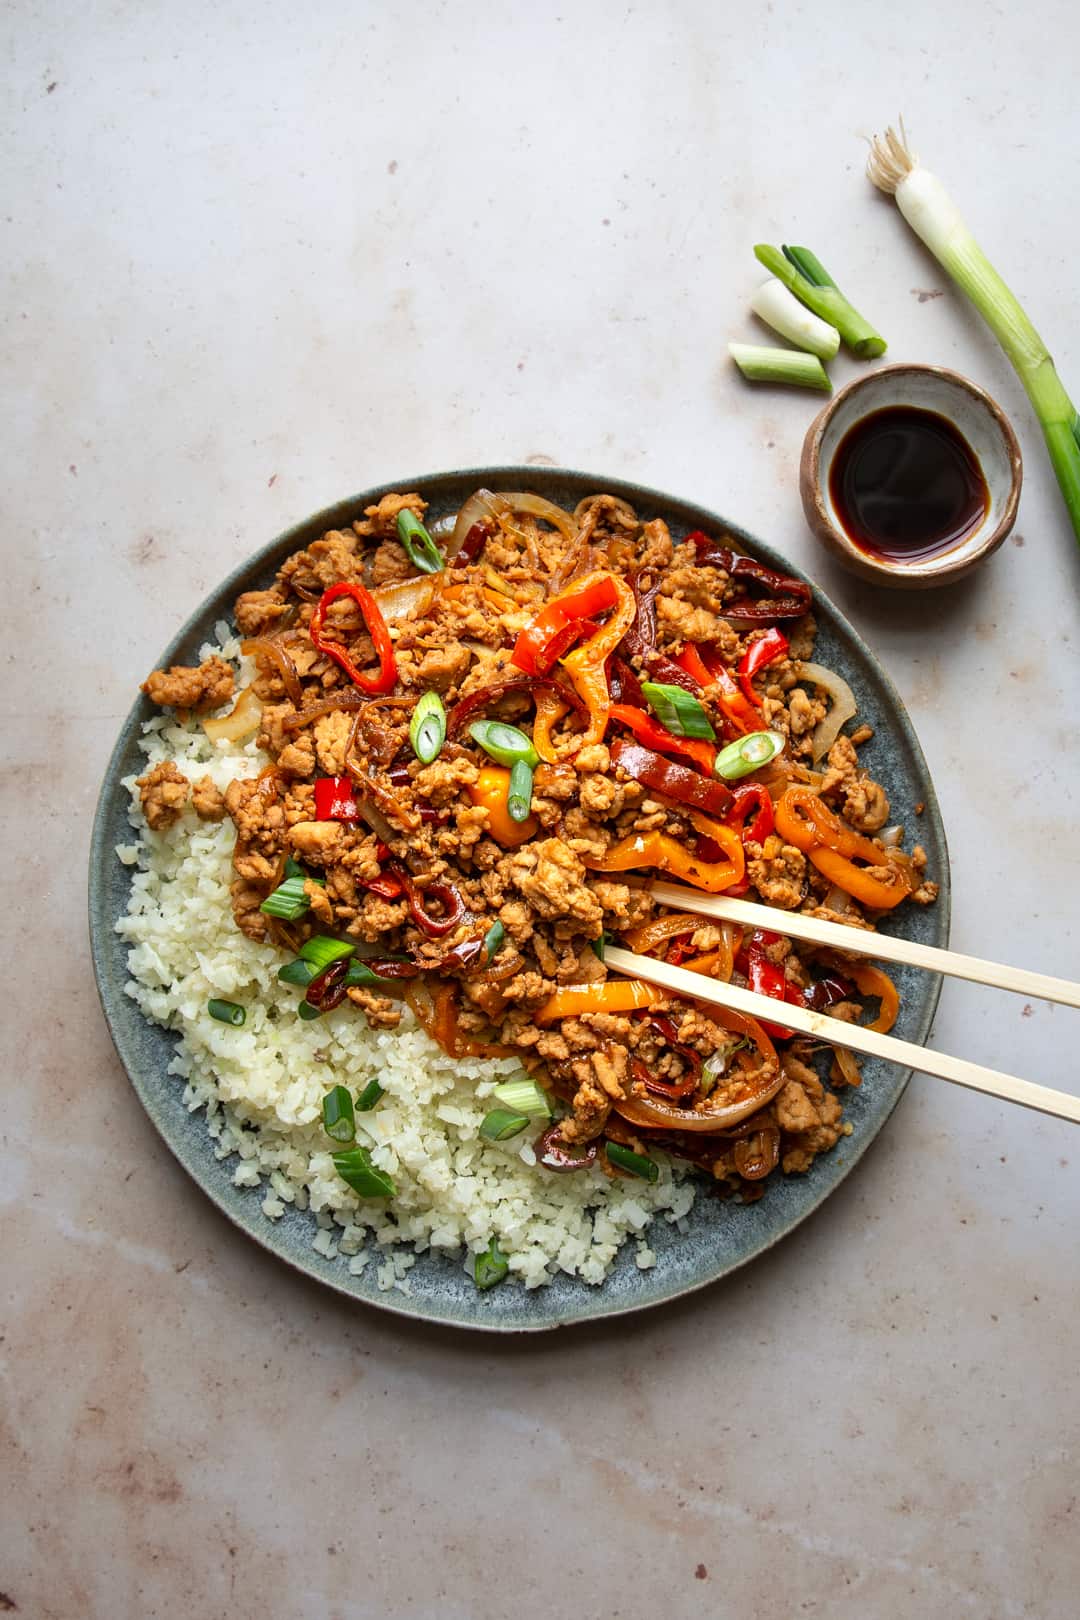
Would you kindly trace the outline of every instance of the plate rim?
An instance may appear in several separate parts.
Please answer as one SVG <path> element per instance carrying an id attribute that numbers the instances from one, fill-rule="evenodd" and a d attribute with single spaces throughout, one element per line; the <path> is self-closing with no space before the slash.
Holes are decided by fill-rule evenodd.
<path id="1" fill-rule="evenodd" d="M 105 988 L 106 962 L 118 943 L 106 882 L 116 844 L 108 823 L 121 785 L 120 768 L 133 739 L 137 741 L 144 721 L 157 711 L 140 692 L 123 722 L 108 759 L 96 803 L 89 849 L 88 912 L 90 947 L 97 994 L 114 1049 L 147 1117 L 175 1160 L 231 1224 L 275 1258 L 358 1306 L 369 1306 L 412 1321 L 495 1335 L 550 1332 L 649 1311 L 709 1287 L 755 1260 L 800 1227 L 850 1175 L 882 1131 L 908 1088 L 913 1069 L 902 1069 L 892 1101 L 869 1135 L 848 1139 L 843 1172 L 811 1198 L 783 1229 L 766 1235 L 754 1248 L 693 1281 L 677 1280 L 646 1298 L 607 1304 L 603 1288 L 577 1279 L 579 1294 L 575 1312 L 542 1320 L 465 1320 L 431 1301 L 390 1290 L 373 1296 L 359 1294 L 328 1268 L 315 1250 L 302 1261 L 271 1241 L 275 1227 L 264 1219 L 249 1224 L 185 1158 L 149 1099 L 150 1085 L 111 1009 Z M 709 525 L 732 534 L 769 565 L 806 581 L 861 658 L 870 665 L 895 711 L 922 777 L 928 826 L 933 826 L 941 845 L 940 892 L 933 911 L 937 944 L 947 946 L 951 924 L 951 875 L 947 839 L 934 784 L 913 723 L 891 676 L 836 603 L 803 571 L 766 542 L 705 504 L 628 479 L 598 476 L 569 466 L 508 463 L 483 467 L 451 469 L 391 480 L 336 500 L 292 524 L 244 558 L 209 592 L 183 623 L 153 667 L 165 667 L 197 632 L 203 634 L 210 603 L 224 596 L 233 598 L 239 585 L 308 538 L 317 527 L 320 533 L 389 493 L 475 479 L 475 487 L 528 488 L 530 483 L 562 480 L 612 494 L 663 513 L 666 508 L 693 509 Z M 930 975 L 916 1029 L 907 1038 L 922 1046 L 929 1038 L 942 989 L 941 975 Z M 206 1168 L 215 1163 L 207 1134 Z M 147 1027 L 161 1029 L 139 1012 Z"/>

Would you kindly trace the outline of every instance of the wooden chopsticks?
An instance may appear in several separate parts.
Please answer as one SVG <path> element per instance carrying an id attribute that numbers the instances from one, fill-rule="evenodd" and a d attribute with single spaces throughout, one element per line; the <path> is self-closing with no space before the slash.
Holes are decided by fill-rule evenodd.
<path id="1" fill-rule="evenodd" d="M 605 950 L 605 963 L 615 970 L 692 999 L 728 1007 L 767 1022 L 777 1022 L 802 1034 L 870 1056 L 885 1058 L 929 1075 L 1080 1124 L 1080 1098 L 885 1034 L 785 1002 L 780 1012 L 776 1000 L 613 945 Z M 873 932 L 739 900 L 730 900 L 659 881 L 649 884 L 650 891 L 662 905 L 714 919 L 768 928 L 778 933 L 886 961 L 900 962 L 1080 1008 L 1080 985 Z"/>

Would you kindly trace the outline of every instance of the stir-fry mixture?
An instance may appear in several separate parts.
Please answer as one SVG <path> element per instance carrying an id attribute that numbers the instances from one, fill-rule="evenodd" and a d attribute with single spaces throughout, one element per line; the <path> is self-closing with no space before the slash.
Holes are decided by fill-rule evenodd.
<path id="1" fill-rule="evenodd" d="M 429 1034 L 453 1056 L 517 1055 L 526 1071 L 484 1121 L 482 1135 L 502 1141 L 533 1130 L 538 1166 L 565 1174 L 598 1162 L 613 1175 L 656 1176 L 655 1148 L 709 1169 L 722 1189 L 753 1199 L 772 1170 L 803 1171 L 844 1132 L 838 1090 L 861 1079 L 852 1054 L 793 1036 L 783 1023 L 784 1002 L 889 1029 L 898 1012 L 895 986 L 878 968 L 785 938 L 782 912 L 798 910 L 867 927 L 906 900 L 925 905 L 937 895 L 918 845 L 906 854 L 884 790 L 858 764 L 869 726 L 842 734 L 856 710 L 849 687 L 812 659 L 815 628 L 809 587 L 743 556 L 727 537 L 696 532 L 676 540 L 662 520 L 641 521 L 625 501 L 600 493 L 569 513 L 533 495 L 477 493 L 456 516 L 427 528 L 418 494 L 387 495 L 348 530 L 333 530 L 286 560 L 270 588 L 240 595 L 234 613 L 257 674 L 226 715 L 203 722 L 211 738 L 256 739 L 270 760 L 258 778 L 234 780 L 223 795 L 207 777 L 191 783 L 171 760 L 154 766 L 138 783 L 149 826 L 167 828 L 191 804 L 202 818 L 235 822 L 235 924 L 252 939 L 281 946 L 281 980 L 297 988 L 297 1017 L 314 1019 L 347 1000 L 375 1028 L 394 1029 L 406 1002 Z M 777 1021 L 765 1023 L 609 973 L 604 950 L 611 941 L 776 999 Z M 750 897 L 776 909 L 776 929 L 750 931 L 657 906 L 648 886 L 657 876 L 714 894 Z M 232 667 L 215 659 L 153 673 L 143 688 L 155 702 L 184 710 L 218 709 L 235 697 Z M 337 1154 L 338 1172 L 364 1197 L 388 1197 L 394 1188 L 360 1147 Z M 350 1142 L 354 1112 L 378 1101 L 335 1086 L 323 1108 L 330 1138 Z M 212 1016 L 242 1023 L 243 1008 L 215 1001 Z"/>

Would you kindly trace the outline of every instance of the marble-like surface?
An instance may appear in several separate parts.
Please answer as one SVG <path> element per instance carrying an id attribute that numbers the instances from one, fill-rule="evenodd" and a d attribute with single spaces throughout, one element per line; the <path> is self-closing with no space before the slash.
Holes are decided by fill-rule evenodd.
<path id="1" fill-rule="evenodd" d="M 1075 8 L 1061 0 L 1012 7 L 920 0 L 884 13 L 841 0 L 802 5 L 402 4 L 10 4 L 3 18 L 4 556 L 7 597 L 2 785 L 9 962 L 4 1039 L 1 1610 L 42 1619 L 173 1616 L 427 1617 L 728 1615 L 1072 1620 L 1080 1584 L 1076 1129 L 919 1078 L 869 1157 L 817 1218 L 749 1270 L 672 1310 L 539 1341 L 498 1343 L 423 1329 L 338 1301 L 245 1243 L 189 1185 L 137 1107 L 100 1020 L 84 938 L 85 857 L 95 793 L 118 722 L 160 647 L 218 577 L 285 524 L 354 488 L 421 469 L 528 459 L 629 476 L 712 503 L 812 568 L 882 657 L 910 707 L 937 781 L 955 862 L 954 945 L 1076 976 L 1077 609 L 1080 562 L 1020 388 L 985 332 L 862 175 L 861 137 L 903 109 L 918 146 L 953 188 L 1080 391 L 1076 305 Z M 1018 532 L 978 578 L 942 594 L 903 598 L 855 582 L 818 554 L 798 508 L 795 466 L 812 401 L 740 385 L 723 358 L 727 337 L 752 338 L 753 240 L 788 237 L 810 243 L 891 339 L 891 356 L 952 363 L 992 390 L 1016 424 L 1028 462 Z M 934 1041 L 990 1065 L 1076 1090 L 1076 1014 L 975 988 L 946 987 Z"/>

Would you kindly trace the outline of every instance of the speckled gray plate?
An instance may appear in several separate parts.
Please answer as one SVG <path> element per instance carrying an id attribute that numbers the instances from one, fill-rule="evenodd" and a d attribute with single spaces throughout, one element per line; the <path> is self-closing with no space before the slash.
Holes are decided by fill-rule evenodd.
<path id="1" fill-rule="evenodd" d="M 547 1287 L 529 1292 L 513 1282 L 479 1295 L 457 1259 L 426 1254 L 409 1273 L 412 1295 L 378 1292 L 371 1268 L 353 1278 L 342 1262 L 326 1262 L 313 1251 L 314 1219 L 293 1210 L 273 1225 L 260 1213 L 260 1193 L 234 1187 L 231 1161 L 216 1161 L 202 1114 L 190 1115 L 182 1105 L 180 1083 L 166 1074 L 176 1037 L 147 1022 L 124 992 L 127 953 L 113 926 L 126 907 L 131 873 L 115 857 L 114 848 L 131 837 L 122 778 L 141 769 L 140 726 L 155 710 L 141 696 L 125 722 L 106 774 L 93 830 L 89 888 L 91 947 L 102 1005 L 121 1060 L 145 1109 L 182 1166 L 235 1224 L 282 1259 L 344 1294 L 404 1315 L 491 1331 L 535 1331 L 654 1306 L 713 1281 L 760 1254 L 802 1222 L 850 1172 L 890 1115 L 911 1074 L 879 1060 L 865 1060 L 863 1086 L 845 1097 L 845 1112 L 855 1132 L 802 1176 L 771 1181 L 765 1197 L 748 1208 L 699 1195 L 684 1235 L 660 1218 L 650 1230 L 658 1264 L 644 1273 L 635 1264 L 633 1243 L 624 1248 L 608 1280 L 598 1289 L 561 1275 Z M 679 536 L 695 529 L 731 532 L 769 566 L 791 573 L 787 561 L 727 520 L 699 506 L 621 481 L 555 469 L 504 466 L 399 480 L 336 503 L 272 541 L 220 585 L 157 660 L 158 666 L 190 661 L 241 591 L 268 584 L 284 557 L 334 527 L 345 525 L 388 490 L 420 490 L 436 517 L 456 509 L 476 488 L 531 489 L 570 509 L 585 495 L 603 489 L 629 500 L 644 518 L 661 516 Z M 897 693 L 864 643 L 829 601 L 815 590 L 815 611 L 820 629 L 816 657 L 848 678 L 876 737 L 861 753 L 873 776 L 887 786 L 896 820 L 917 828 L 942 894 L 931 909 L 907 908 L 886 926 L 929 944 L 946 945 L 950 905 L 947 849 L 936 799 L 919 744 Z M 919 1043 L 927 1040 L 941 982 L 902 967 L 894 973 L 902 996 L 896 1034 Z M 916 824 L 913 806 L 921 800 L 926 809 Z"/>

